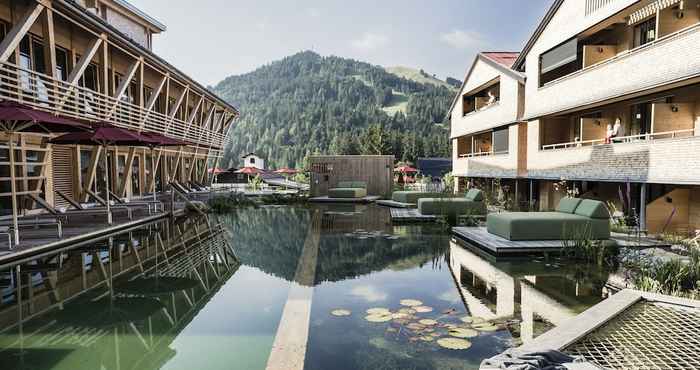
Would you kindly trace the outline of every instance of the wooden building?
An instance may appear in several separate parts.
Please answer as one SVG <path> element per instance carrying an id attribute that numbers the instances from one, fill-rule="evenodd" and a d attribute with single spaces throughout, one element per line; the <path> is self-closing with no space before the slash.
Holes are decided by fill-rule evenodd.
<path id="1" fill-rule="evenodd" d="M 340 181 L 362 181 L 366 183 L 368 195 L 377 195 L 390 198 L 392 192 L 394 155 L 345 155 L 343 156 L 310 156 L 311 182 L 310 190 L 312 197 L 326 196 L 330 188 L 337 187 Z"/>
<path id="2" fill-rule="evenodd" d="M 155 132 L 185 141 L 190 145 L 152 150 L 140 147 L 108 148 L 108 168 L 103 168 L 102 149 L 98 147 L 52 145 L 47 143 L 49 135 L 24 133 L 12 135 L 16 146 L 18 195 L 38 196 L 54 207 L 67 206 L 70 200 L 84 202 L 105 190 L 104 171 L 110 171 L 110 189 L 117 197 L 130 198 L 164 188 L 171 180 L 208 182 L 207 168 L 221 157 L 227 130 L 238 114 L 236 109 L 152 52 L 153 35 L 165 31 L 166 27 L 124 0 L 0 0 L 0 100 L 11 100 L 63 116 L 91 122 L 107 122 L 120 127 L 142 132 Z M 0 212 L 8 211 L 10 191 L 7 133 L 0 134 Z M 34 200 L 22 202 L 25 212 L 35 207 Z M 150 172 L 155 164 L 156 177 Z"/>

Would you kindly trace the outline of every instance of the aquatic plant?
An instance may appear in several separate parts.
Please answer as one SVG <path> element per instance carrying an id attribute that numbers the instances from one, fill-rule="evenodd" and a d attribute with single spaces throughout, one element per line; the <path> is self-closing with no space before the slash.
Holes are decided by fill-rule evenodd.
<path id="1" fill-rule="evenodd" d="M 614 241 L 609 241 L 597 240 L 592 238 L 592 226 L 588 223 L 583 227 L 568 227 L 565 223 L 562 233 L 563 237 L 562 244 L 562 255 L 573 260 L 581 260 L 593 263 L 600 267 L 605 265 L 614 266 L 618 260 L 619 248 Z"/>
<path id="2" fill-rule="evenodd" d="M 216 213 L 226 213 L 238 208 L 255 206 L 255 203 L 247 197 L 242 193 L 233 192 L 227 196 L 219 196 L 211 198 L 207 201 L 207 204 L 212 211 Z"/>
<path id="3" fill-rule="evenodd" d="M 694 247 L 689 249 L 689 255 L 687 259 L 675 258 L 666 259 L 655 257 L 645 257 L 643 256 L 626 260 L 624 264 L 632 283 L 636 289 L 652 292 L 696 299 L 700 296 L 700 250 Z"/>

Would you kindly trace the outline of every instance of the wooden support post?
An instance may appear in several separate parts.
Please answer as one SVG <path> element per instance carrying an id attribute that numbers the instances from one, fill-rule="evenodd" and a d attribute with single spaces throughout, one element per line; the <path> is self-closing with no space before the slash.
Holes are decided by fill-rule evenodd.
<path id="1" fill-rule="evenodd" d="M 143 59 L 138 59 L 131 65 L 127 72 L 127 73 L 121 81 L 115 92 L 114 98 L 115 100 L 107 115 L 107 119 L 109 119 L 113 116 L 116 111 L 121 99 L 124 95 L 129 87 L 131 82 L 139 68 L 142 63 Z"/>
<path id="2" fill-rule="evenodd" d="M 169 78 L 169 74 L 165 74 L 163 78 L 154 92 L 147 102 L 146 101 L 145 108 L 146 112 L 139 125 L 139 129 L 143 129 L 150 114 L 154 110 L 155 104 L 159 95 L 160 95 Z M 167 95 L 166 98 L 167 101 Z"/>
<path id="3" fill-rule="evenodd" d="M 88 200 L 89 196 L 89 192 L 95 180 L 97 168 L 99 163 L 102 150 L 102 146 L 95 146 L 92 152 L 88 168 L 87 177 L 85 180 L 83 185 L 82 198 L 84 202 Z"/>
<path id="4" fill-rule="evenodd" d="M 42 22 L 43 44 L 44 63 L 45 67 L 45 74 L 51 76 L 54 80 L 58 80 L 57 71 L 56 46 L 55 41 L 55 37 L 53 15 L 53 10 L 49 8 L 45 8 L 45 15 Z"/>
<path id="5" fill-rule="evenodd" d="M 156 153 L 158 153 L 156 157 L 154 158 L 155 154 L 152 150 L 151 152 L 152 174 L 148 181 L 147 191 L 151 192 L 155 192 L 155 187 L 156 171 L 158 170 L 161 156 L 163 152 L 159 151 Z"/>
<path id="6" fill-rule="evenodd" d="M 109 58 L 109 44 L 107 41 L 107 36 L 104 34 L 100 56 L 101 71 L 100 76 L 101 92 L 105 95 L 110 95 L 110 89 Z"/>
<path id="7" fill-rule="evenodd" d="M 133 167 L 133 163 L 135 156 L 136 148 L 131 147 L 128 152 L 127 159 L 125 163 L 125 169 L 123 177 L 119 186 L 117 194 L 121 197 L 125 197 L 127 192 L 127 185 L 129 182 L 132 172 Z M 117 178 L 117 184 L 119 181 Z"/>

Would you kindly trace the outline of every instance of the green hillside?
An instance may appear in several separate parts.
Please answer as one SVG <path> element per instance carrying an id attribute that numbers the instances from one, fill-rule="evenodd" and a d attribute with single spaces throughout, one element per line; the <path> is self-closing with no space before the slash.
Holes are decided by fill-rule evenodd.
<path id="1" fill-rule="evenodd" d="M 422 70 L 418 70 L 413 68 L 400 66 L 395 67 L 388 67 L 384 69 L 388 72 L 403 78 L 417 82 L 423 84 L 431 84 L 440 87 L 444 87 L 450 89 L 456 88 L 446 82 L 428 74 Z"/>
<path id="2" fill-rule="evenodd" d="M 400 160 L 413 160 L 422 156 L 450 156 L 448 124 L 440 125 L 455 90 L 431 83 L 421 83 L 387 72 L 384 68 L 359 61 L 332 56 L 324 57 L 308 50 L 266 65 L 246 74 L 228 77 L 212 88 L 215 92 L 240 109 L 241 115 L 230 131 L 222 166 L 240 166 L 240 155 L 253 151 L 266 158 L 271 167 L 300 167 L 305 157 L 311 154 L 394 154 Z"/>

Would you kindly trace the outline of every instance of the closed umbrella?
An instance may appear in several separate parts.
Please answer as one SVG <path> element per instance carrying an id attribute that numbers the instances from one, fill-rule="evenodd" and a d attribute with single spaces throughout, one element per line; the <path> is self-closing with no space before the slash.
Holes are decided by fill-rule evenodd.
<path id="1" fill-rule="evenodd" d="M 107 208 L 107 216 L 108 224 L 112 224 L 112 216 L 110 208 L 109 185 L 109 180 L 107 150 L 108 146 L 143 146 L 154 145 L 154 141 L 136 132 L 114 126 L 108 123 L 99 123 L 92 126 L 95 128 L 92 132 L 75 132 L 66 134 L 53 139 L 50 142 L 54 144 L 75 145 L 99 145 L 103 147 L 106 179 L 105 191 Z"/>
<path id="2" fill-rule="evenodd" d="M 14 134 L 18 132 L 28 132 L 57 133 L 90 130 L 90 126 L 76 121 L 60 117 L 31 107 L 26 105 L 10 101 L 2 101 L 0 104 L 0 129 L 8 135 L 8 144 L 10 172 L 12 213 L 15 245 L 19 243 L 19 238 L 15 176 L 14 143 Z"/>

